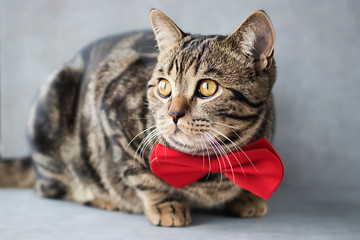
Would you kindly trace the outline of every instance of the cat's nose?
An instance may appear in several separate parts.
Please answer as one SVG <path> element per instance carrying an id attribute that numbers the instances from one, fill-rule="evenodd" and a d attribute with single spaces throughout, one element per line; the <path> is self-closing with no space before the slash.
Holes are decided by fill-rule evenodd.
<path id="1" fill-rule="evenodd" d="M 168 113 L 173 119 L 173 121 L 176 125 L 177 123 L 179 118 L 183 117 L 185 114 L 186 113 L 178 112 L 170 112 Z"/>

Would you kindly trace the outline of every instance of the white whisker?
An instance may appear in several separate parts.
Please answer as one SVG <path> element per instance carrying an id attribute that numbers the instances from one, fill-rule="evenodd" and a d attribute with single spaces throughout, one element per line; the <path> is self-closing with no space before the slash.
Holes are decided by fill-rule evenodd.
<path id="1" fill-rule="evenodd" d="M 152 126 L 142 131 L 135 136 L 128 144 L 125 149 L 126 152 L 127 149 L 134 140 L 143 133 L 145 133 L 151 129 L 157 126 L 155 125 Z"/>
<path id="2" fill-rule="evenodd" d="M 162 134 L 160 133 L 157 138 L 152 145 L 152 147 L 150 149 L 149 156 L 148 154 L 148 159 L 152 158 L 151 157 L 152 152 L 156 143 L 159 142 L 160 139 L 163 138 Z"/>
<path id="3" fill-rule="evenodd" d="M 206 179 L 206 181 L 209 177 L 211 172 L 211 160 L 208 148 L 206 145 L 206 144 L 202 136 L 200 135 L 201 138 L 203 142 L 207 152 L 208 157 L 209 167 L 208 173 Z M 210 145 L 210 142 L 209 143 Z"/>
<path id="4" fill-rule="evenodd" d="M 144 158 L 144 154 L 147 147 L 150 143 L 160 135 L 160 131 L 156 131 L 151 137 L 149 137 L 145 144 L 143 146 L 140 152 L 141 158 L 142 160 L 146 160 Z"/>
<path id="5" fill-rule="evenodd" d="M 223 156 L 224 152 L 220 151 L 223 150 L 219 143 L 218 142 L 210 133 L 211 132 L 207 132 L 208 135 L 212 141 L 213 145 L 216 149 L 219 154 L 219 155 L 221 158 L 224 165 L 225 167 L 225 161 Z M 226 155 L 226 152 L 225 153 Z"/>
<path id="6" fill-rule="evenodd" d="M 207 132 L 205 132 L 205 136 L 207 137 L 209 143 L 215 154 L 219 165 L 220 171 L 220 178 L 221 176 L 220 182 L 218 186 L 218 190 L 220 188 L 222 181 L 222 169 L 219 157 L 217 153 L 218 153 L 218 149 L 217 149 L 215 144 L 214 146 L 214 141 L 217 141 Z M 219 151 L 219 153 L 221 157 L 221 153 Z"/>
<path id="7" fill-rule="evenodd" d="M 216 132 L 227 139 L 228 141 L 232 143 L 236 150 L 238 148 L 242 149 L 237 145 L 230 139 L 225 135 L 219 131 L 215 130 L 217 129 L 212 128 L 210 129 Z M 242 171 L 244 176 L 245 176 L 245 172 L 244 171 L 241 163 L 236 156 L 236 155 L 233 154 L 233 153 L 227 145 L 222 141 L 223 145 L 225 145 L 229 151 L 230 152 L 231 152 L 233 156 L 234 156 L 238 163 Z"/>
<path id="8" fill-rule="evenodd" d="M 230 128 L 232 132 L 234 132 L 237 137 L 244 143 L 246 142 L 238 135 L 236 131 L 232 130 L 234 129 L 238 129 L 238 128 L 225 124 L 217 122 L 211 122 L 213 123 L 225 126 Z M 240 150 L 246 157 L 252 166 L 256 171 L 258 171 L 257 169 L 251 160 L 248 156 L 242 149 L 242 148 L 237 145 L 236 144 L 236 148 Z M 215 129 L 213 128 L 212 128 L 213 130 Z"/>
<path id="9" fill-rule="evenodd" d="M 217 141 L 217 144 L 220 149 L 221 149 L 227 160 L 230 166 L 231 172 L 232 170 L 233 179 L 235 179 L 235 176 L 231 162 L 226 152 L 223 148 L 221 144 Z M 208 132 L 211 134 L 220 141 L 227 147 L 222 140 L 213 133 L 212 132 Z M 230 150 L 229 147 L 228 149 Z"/>
<path id="10" fill-rule="evenodd" d="M 203 144 L 200 140 L 201 152 L 202 152 L 203 164 L 203 172 L 205 168 L 205 162 L 204 151 Z M 199 136 L 200 135 L 196 135 L 197 139 Z"/>
<path id="11" fill-rule="evenodd" d="M 273 125 L 271 121 L 270 121 L 262 115 L 258 113 L 255 114 L 262 118 L 267 122 L 270 124 L 271 127 Z M 265 112 L 266 114 L 266 111 Z"/>
<path id="12" fill-rule="evenodd" d="M 228 125 L 223 123 L 217 122 L 210 122 L 212 123 L 224 126 L 228 127 L 232 129 L 243 130 L 243 129 Z"/>
<path id="13" fill-rule="evenodd" d="M 255 170 L 258 171 L 257 169 L 251 160 L 246 153 L 245 153 L 241 147 L 238 147 L 241 151 L 246 157 Z M 233 130 L 232 130 L 239 139 L 244 143 L 246 142 Z"/>
<path id="14" fill-rule="evenodd" d="M 134 162 L 136 158 L 136 156 L 139 156 L 140 158 L 140 154 L 138 154 L 138 152 L 148 140 L 152 136 L 158 132 L 158 131 L 159 130 L 155 129 L 153 130 L 152 130 L 149 134 L 145 136 L 138 146 L 135 152 L 134 157 Z M 140 160 L 142 160 L 141 157 Z M 141 151 L 140 152 L 141 154 Z"/>

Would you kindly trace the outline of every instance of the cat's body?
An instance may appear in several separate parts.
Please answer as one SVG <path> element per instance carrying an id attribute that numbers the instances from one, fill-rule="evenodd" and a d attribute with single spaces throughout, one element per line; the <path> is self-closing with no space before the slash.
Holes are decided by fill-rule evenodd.
<path id="1" fill-rule="evenodd" d="M 157 55 L 153 33 L 143 33 L 139 32 L 102 39 L 87 47 L 55 75 L 43 89 L 31 113 L 29 128 L 35 151 L 33 157 L 35 161 L 37 172 L 37 178 L 36 187 L 39 194 L 46 197 L 59 197 L 78 202 L 92 204 L 104 202 L 108 208 L 118 208 L 126 211 L 139 213 L 143 211 L 143 207 L 133 188 L 127 186 L 124 182 L 123 177 L 136 172 L 139 167 L 134 166 L 134 150 L 144 136 L 139 136 L 128 148 L 127 145 L 137 134 L 153 124 L 146 105 L 146 86 L 156 62 Z M 54 175 L 60 175 L 61 181 L 54 181 Z M 50 170 L 51 178 L 45 177 Z M 142 43 L 136 48 L 137 42 Z"/>
<path id="2" fill-rule="evenodd" d="M 274 115 L 273 99 L 270 91 L 275 79 L 275 64 L 272 60 L 273 46 L 260 46 L 263 55 L 251 58 L 243 47 L 242 52 L 234 50 L 235 44 L 243 44 L 246 39 L 232 41 L 237 33 L 231 38 L 223 36 L 198 36 L 185 34 L 161 13 L 154 9 L 152 16 L 155 37 L 152 32 L 137 32 L 105 38 L 92 44 L 83 50 L 61 69 L 51 76 L 47 84 L 43 87 L 30 115 L 29 133 L 33 148 L 32 157 L 36 172 L 35 188 L 38 195 L 53 198 L 61 198 L 83 204 L 88 204 L 110 210 L 117 209 L 134 213 L 145 213 L 154 225 L 179 226 L 190 223 L 190 207 L 213 207 L 226 202 L 232 214 L 243 216 L 260 216 L 266 213 L 266 204 L 259 198 L 249 193 L 219 173 L 213 173 L 183 188 L 176 189 L 152 174 L 149 165 L 149 156 L 152 146 L 156 141 L 183 152 L 203 156 L 206 150 L 211 155 L 223 153 L 219 147 L 209 144 L 215 139 L 225 152 L 229 151 L 263 137 L 272 139 Z M 215 80 L 217 90 L 210 97 L 198 96 L 199 81 Z M 172 92 L 167 97 L 160 94 L 158 84 L 164 81 L 172 86 Z M 160 48 L 160 56 L 156 46 L 155 35 Z M 266 16 L 262 11 L 256 17 Z M 257 50 L 256 44 L 251 48 Z"/>

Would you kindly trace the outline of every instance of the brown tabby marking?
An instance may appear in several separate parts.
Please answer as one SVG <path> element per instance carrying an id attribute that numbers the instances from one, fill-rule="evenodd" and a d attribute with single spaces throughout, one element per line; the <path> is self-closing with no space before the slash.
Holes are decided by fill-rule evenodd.
<path id="1" fill-rule="evenodd" d="M 266 203 L 261 199 L 247 192 L 220 173 L 211 173 L 199 180 L 181 189 L 176 189 L 152 174 L 149 165 L 149 155 L 154 144 L 158 142 L 180 151 L 201 156 L 206 160 L 212 155 L 223 155 L 261 137 L 266 137 L 271 141 L 273 135 L 274 105 L 271 89 L 275 81 L 275 63 L 273 59 L 275 36 L 270 20 L 264 12 L 257 11 L 249 15 L 239 27 L 229 36 L 203 36 L 184 33 L 166 16 L 158 10 L 152 10 L 151 17 L 154 32 L 137 32 L 109 37 L 98 41 L 85 48 L 61 69 L 51 76 L 42 89 L 31 111 L 29 122 L 29 133 L 33 149 L 32 158 L 36 172 L 35 189 L 39 196 L 64 199 L 109 210 L 119 210 L 134 213 L 144 213 L 155 226 L 185 226 L 191 222 L 190 208 L 210 208 L 225 203 L 229 212 L 234 215 L 244 217 L 255 217 L 264 215 L 267 211 Z M 20 166 L 0 162 L 0 173 L 17 172 L 16 177 L 1 174 L 0 186 L 29 186 L 16 179 L 21 175 Z M 199 83 L 204 80 L 210 80 L 216 83 L 217 89 L 211 96 L 205 97 L 199 93 Z M 171 94 L 166 97 L 158 95 L 158 84 L 165 78 L 171 86 Z M 30 181 L 32 168 L 30 164 L 21 171 L 28 174 Z M 156 50 L 155 36 L 159 51 Z"/>
<path id="2" fill-rule="evenodd" d="M 31 158 L 26 158 L 24 159 L 1 160 L 0 161 L 0 187 L 16 186 L 20 188 L 28 188 L 34 186 L 35 172 L 33 168 Z"/>

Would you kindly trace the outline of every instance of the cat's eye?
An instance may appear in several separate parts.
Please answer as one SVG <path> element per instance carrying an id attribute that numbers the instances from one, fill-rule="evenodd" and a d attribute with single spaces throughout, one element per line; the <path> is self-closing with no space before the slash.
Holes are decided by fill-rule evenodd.
<path id="1" fill-rule="evenodd" d="M 158 93 L 159 93 L 161 97 L 166 97 L 170 96 L 171 92 L 171 86 L 169 81 L 165 79 L 163 79 L 159 81 L 158 88 Z"/>
<path id="2" fill-rule="evenodd" d="M 217 90 L 218 86 L 216 82 L 212 80 L 202 80 L 199 85 L 198 90 L 201 97 L 209 97 L 215 94 Z"/>

